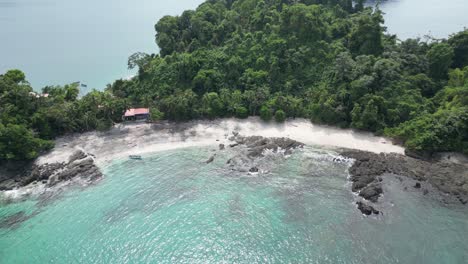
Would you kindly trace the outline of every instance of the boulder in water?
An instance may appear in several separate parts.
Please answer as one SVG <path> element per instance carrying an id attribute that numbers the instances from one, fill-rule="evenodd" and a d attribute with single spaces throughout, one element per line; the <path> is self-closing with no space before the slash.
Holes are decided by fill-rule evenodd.
<path id="1" fill-rule="evenodd" d="M 213 162 L 215 158 L 215 155 L 211 156 L 205 163 L 207 163 L 208 164 Z"/>
<path id="2" fill-rule="evenodd" d="M 372 202 L 377 202 L 378 199 L 382 193 L 383 192 L 382 187 L 380 183 L 372 183 L 367 186 L 359 192 L 359 196 L 363 197 L 363 198 Z"/>
<path id="3" fill-rule="evenodd" d="M 358 205 L 358 208 L 363 214 L 368 215 L 375 214 L 379 214 L 380 212 L 371 206 L 359 201 L 359 202 L 355 203 Z"/>

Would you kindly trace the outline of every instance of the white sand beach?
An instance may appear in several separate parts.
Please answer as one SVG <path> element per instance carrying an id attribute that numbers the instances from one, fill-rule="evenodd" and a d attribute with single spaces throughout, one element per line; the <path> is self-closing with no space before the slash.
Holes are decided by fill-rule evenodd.
<path id="1" fill-rule="evenodd" d="M 57 139 L 55 150 L 39 158 L 37 162 L 41 164 L 66 160 L 74 150 L 81 149 L 96 156 L 96 161 L 101 165 L 118 158 L 123 158 L 129 155 L 141 155 L 154 152 L 186 147 L 215 145 L 229 143 L 228 139 L 234 131 L 246 136 L 257 135 L 267 137 L 287 137 L 311 145 L 319 145 L 332 148 L 348 148 L 381 153 L 404 153 L 404 148 L 394 144 L 387 138 L 374 136 L 370 133 L 360 132 L 349 129 L 342 129 L 313 124 L 305 119 L 291 119 L 282 124 L 273 122 L 265 123 L 258 118 L 238 119 L 231 118 L 209 121 L 194 121 L 179 123 L 162 122 L 157 124 L 135 123 L 120 124 L 106 132 L 91 132 L 64 137 Z"/>

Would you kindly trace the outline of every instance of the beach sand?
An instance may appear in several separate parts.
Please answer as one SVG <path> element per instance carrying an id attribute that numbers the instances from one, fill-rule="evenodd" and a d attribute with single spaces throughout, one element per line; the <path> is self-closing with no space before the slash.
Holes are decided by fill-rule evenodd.
<path id="1" fill-rule="evenodd" d="M 96 160 L 99 165 L 104 165 L 112 160 L 127 157 L 131 155 L 142 155 L 155 152 L 186 147 L 215 145 L 220 144 L 229 144 L 229 138 L 234 131 L 244 136 L 251 136 L 256 135 L 266 137 L 287 137 L 311 145 L 318 145 L 330 148 L 347 148 L 368 151 L 378 153 L 404 153 L 404 148 L 394 144 L 387 138 L 374 136 L 370 133 L 356 131 L 349 129 L 343 129 L 313 124 L 305 119 L 291 119 L 282 124 L 271 122 L 264 122 L 258 118 L 254 117 L 246 119 L 219 119 L 211 121 L 194 121 L 178 123 L 162 122 L 154 124 L 140 123 L 132 123 L 120 124 L 106 132 L 91 132 L 63 137 L 56 140 L 56 145 L 53 151 L 40 157 L 36 162 L 40 164 L 65 161 L 75 149 L 81 149 L 96 156 Z"/>

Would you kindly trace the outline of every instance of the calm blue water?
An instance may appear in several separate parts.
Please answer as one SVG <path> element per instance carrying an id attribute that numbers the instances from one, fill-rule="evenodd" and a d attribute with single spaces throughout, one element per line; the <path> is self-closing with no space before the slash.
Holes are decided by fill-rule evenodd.
<path id="1" fill-rule="evenodd" d="M 141 161 L 125 160 L 116 162 L 104 169 L 105 179 L 95 186 L 65 192 L 62 197 L 51 203 L 30 201 L 0 207 L 0 222 L 9 215 L 21 211 L 34 217 L 13 227 L 0 229 L 0 259 L 2 264 L 33 263 L 300 263 L 404 263 L 418 264 L 465 263 L 468 258 L 468 214 L 465 208 L 446 208 L 417 192 L 404 191 L 398 180 L 388 182 L 385 192 L 391 205 L 386 207 L 384 215 L 377 218 L 362 216 L 353 204 L 354 198 L 347 180 L 347 164 L 332 163 L 332 153 L 312 148 L 297 152 L 287 159 L 277 155 L 269 156 L 260 161 L 263 166 L 268 165 L 270 173 L 256 176 L 229 170 L 226 160 L 237 154 L 230 149 L 218 154 L 212 164 L 203 163 L 212 153 L 211 148 L 186 148 L 147 156 Z"/>
<path id="2" fill-rule="evenodd" d="M 463 0 L 389 0 L 381 2 L 380 6 L 385 13 L 385 21 L 388 28 L 388 33 L 395 34 L 401 39 L 421 37 L 428 35 L 437 38 L 445 38 L 452 34 L 462 30 L 468 27 L 468 0 Z M 377 1 L 368 1 L 371 3 Z"/>
<path id="3" fill-rule="evenodd" d="M 76 81 L 81 81 L 87 84 L 89 88 L 103 89 L 107 83 L 111 83 L 116 79 L 131 76 L 133 72 L 127 71 L 127 58 L 135 52 L 140 51 L 150 53 L 157 53 L 158 49 L 154 39 L 154 25 L 162 16 L 170 14 L 174 15 L 182 13 L 185 9 L 194 9 L 203 0 L 179 0 L 175 1 L 155 0 L 45 0 L 0 0 L 0 30 L 1 34 L 0 49 L 0 73 L 12 68 L 18 68 L 24 70 L 35 89 L 41 89 L 44 85 L 70 83 Z"/>

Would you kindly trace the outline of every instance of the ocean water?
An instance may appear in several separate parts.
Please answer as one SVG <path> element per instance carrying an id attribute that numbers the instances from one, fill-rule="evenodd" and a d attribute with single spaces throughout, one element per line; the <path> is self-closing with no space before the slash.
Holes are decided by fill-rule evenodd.
<path id="1" fill-rule="evenodd" d="M 404 191 L 398 180 L 386 180 L 385 193 L 387 204 L 382 204 L 384 215 L 365 217 L 355 207 L 355 196 L 350 190 L 347 171 L 350 163 L 334 163 L 335 153 L 310 146 L 287 157 L 280 154 L 270 154 L 258 161 L 267 170 L 255 175 L 231 169 L 225 162 L 237 154 L 233 148 L 218 152 L 213 163 L 208 164 L 204 162 L 212 155 L 217 146 L 184 148 L 145 155 L 143 160 L 116 160 L 103 168 L 105 178 L 93 186 L 62 191 L 60 196 L 51 200 L 29 199 L 19 203 L 4 204 L 0 209 L 0 224 L 9 216 L 22 211 L 30 218 L 21 223 L 0 229 L 0 263 L 7 263 L 403 263 L 465 263 L 468 258 L 468 214 L 466 208 L 454 206 L 444 206 L 415 191 Z"/>
<path id="2" fill-rule="evenodd" d="M 23 70 L 26 74 L 27 78 L 35 89 L 40 89 L 47 85 L 65 84 L 80 81 L 89 86 L 83 92 L 93 88 L 102 89 L 115 80 L 132 76 L 136 72 L 127 70 L 127 61 L 129 56 L 136 52 L 159 53 L 158 47 L 155 42 L 155 33 L 154 26 L 159 19 L 166 15 L 180 15 L 184 10 L 196 8 L 204 0 L 179 0 L 175 1 L 155 0 L 48 0 L 0 0 L 0 31 L 2 35 L 0 43 L 0 75 L 8 69 L 17 68 Z"/>
<path id="3" fill-rule="evenodd" d="M 389 33 L 397 35 L 399 39 L 416 38 L 423 38 L 428 35 L 434 38 L 446 38 L 450 35 L 463 30 L 468 27 L 468 16 L 465 14 L 468 9 L 468 1 L 464 0 L 446 0 L 442 1 L 438 0 L 382 0 L 379 6 L 384 13 L 385 25 L 388 29 Z M 376 0 L 370 0 L 367 5 L 375 5 Z"/>

